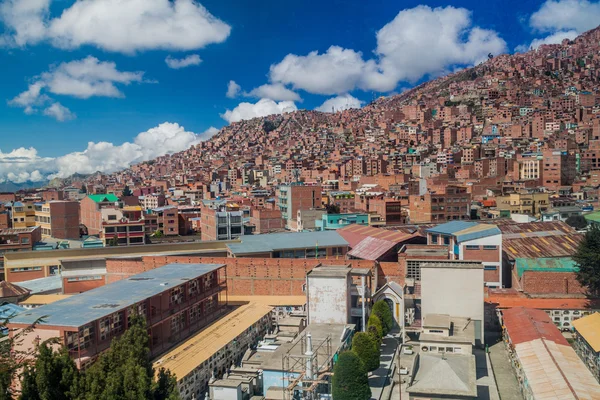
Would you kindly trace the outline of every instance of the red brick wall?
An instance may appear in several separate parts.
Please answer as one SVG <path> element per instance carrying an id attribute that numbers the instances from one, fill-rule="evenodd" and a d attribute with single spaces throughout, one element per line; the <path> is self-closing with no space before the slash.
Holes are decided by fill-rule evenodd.
<path id="1" fill-rule="evenodd" d="M 327 265 L 343 265 L 350 264 L 354 267 L 374 269 L 375 263 L 371 261 L 357 260 L 333 260 L 287 259 L 253 258 L 194 257 L 186 256 L 148 256 L 138 260 L 124 259 L 107 259 L 107 283 L 114 282 L 145 271 L 171 263 L 204 263 L 227 264 L 228 295 L 303 295 L 302 286 L 305 282 L 306 273 L 320 263 Z"/>
<path id="2" fill-rule="evenodd" d="M 63 294 L 75 294 L 83 292 L 105 285 L 105 279 L 98 280 L 78 281 L 72 282 L 68 282 L 68 278 L 63 278 Z"/>
<path id="3" fill-rule="evenodd" d="M 521 284 L 525 293 L 534 295 L 539 294 L 579 295 L 587 293 L 586 292 L 577 281 L 575 273 L 569 272 L 556 272 L 534 271 L 525 271 L 521 279 Z"/>
<path id="4" fill-rule="evenodd" d="M 500 254 L 499 249 L 491 250 L 469 250 L 465 248 L 463 256 L 463 260 L 470 260 L 488 262 L 500 262 Z"/>

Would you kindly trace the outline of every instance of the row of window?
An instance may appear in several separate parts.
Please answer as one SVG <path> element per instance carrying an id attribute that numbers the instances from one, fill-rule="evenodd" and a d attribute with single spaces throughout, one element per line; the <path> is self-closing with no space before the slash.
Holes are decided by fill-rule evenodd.
<path id="1" fill-rule="evenodd" d="M 99 275 L 94 275 L 92 276 L 83 276 L 73 277 L 67 278 L 67 282 L 73 282 L 86 281 L 99 280 L 103 279 L 103 277 Z"/>
<path id="2" fill-rule="evenodd" d="M 498 250 L 498 246 L 494 245 L 485 245 L 481 246 L 477 245 L 467 245 L 465 246 L 466 250 L 479 250 L 483 248 L 483 250 Z"/>

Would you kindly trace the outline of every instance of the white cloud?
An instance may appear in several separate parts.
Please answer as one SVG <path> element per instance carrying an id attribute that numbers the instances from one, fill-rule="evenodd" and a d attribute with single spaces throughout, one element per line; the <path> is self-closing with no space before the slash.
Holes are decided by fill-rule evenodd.
<path id="1" fill-rule="evenodd" d="M 0 4 L 0 20 L 4 23 L 6 30 L 11 33 L 0 36 L 0 44 L 11 46 L 23 46 L 29 43 L 36 43 L 43 39 L 46 35 L 46 28 L 45 21 L 49 13 L 49 8 L 51 0 L 6 0 Z"/>
<path id="2" fill-rule="evenodd" d="M 295 103 L 291 101 L 282 101 L 278 103 L 270 99 L 260 99 L 257 103 L 253 104 L 254 103 L 242 102 L 232 110 L 227 109 L 225 113 L 220 116 L 230 123 L 254 118 L 258 117 L 262 117 L 274 114 L 281 114 L 298 110 Z"/>
<path id="3" fill-rule="evenodd" d="M 63 121 L 75 119 L 76 115 L 73 113 L 66 107 L 57 102 L 46 108 L 43 112 L 44 115 L 52 117 L 59 121 Z"/>
<path id="4" fill-rule="evenodd" d="M 320 54 L 314 51 L 305 56 L 289 54 L 279 63 L 271 66 L 269 76 L 271 82 L 291 85 L 295 89 L 301 89 L 311 93 L 328 95 L 346 93 L 357 88 L 387 92 L 394 90 L 400 81 L 414 82 L 427 75 L 438 75 L 448 71 L 451 67 L 472 65 L 486 59 L 489 53 L 497 54 L 506 51 L 506 43 L 495 31 L 483 29 L 472 25 L 471 12 L 463 8 L 447 7 L 432 8 L 427 6 L 419 6 L 400 12 L 394 19 L 377 32 L 377 47 L 375 51 L 376 58 L 365 60 L 360 52 L 332 45 L 325 53 Z"/>
<path id="5" fill-rule="evenodd" d="M 355 88 L 364 74 L 365 63 L 360 52 L 335 46 L 331 46 L 325 53 L 320 54 L 314 51 L 305 56 L 289 54 L 279 63 L 271 66 L 269 75 L 272 82 L 278 82 L 291 85 L 296 89 L 301 89 L 311 93 L 320 94 L 334 94 L 347 92 Z"/>
<path id="6" fill-rule="evenodd" d="M 230 80 L 228 84 L 226 95 L 226 97 L 231 98 L 233 98 L 237 97 L 241 90 L 241 86 L 236 83 L 235 81 L 231 80 Z"/>
<path id="7" fill-rule="evenodd" d="M 200 139 L 204 141 L 209 139 L 213 136 L 217 134 L 219 131 L 220 130 L 216 128 L 212 126 L 210 127 L 199 135 Z"/>
<path id="8" fill-rule="evenodd" d="M 587 0 L 547 0 L 540 8 L 539 10 L 532 14 L 529 21 L 531 27 L 542 32 L 549 32 L 573 30 L 580 33 L 598 26 L 600 22 L 600 2 L 591 2 Z"/>
<path id="9" fill-rule="evenodd" d="M 84 59 L 63 63 L 41 74 L 34 82 L 29 85 L 28 89 L 9 101 L 10 105 L 22 107 L 27 114 L 35 113 L 37 108 L 52 100 L 45 92 L 60 95 L 66 95 L 84 99 L 94 96 L 111 97 L 125 97 L 117 85 L 128 85 L 134 82 L 143 82 L 143 72 L 130 72 L 117 70 L 115 62 L 102 62 L 93 56 L 89 56 Z M 67 109 L 59 105 L 44 110 L 45 115 L 53 116 L 59 120 L 73 119 L 74 115 L 70 113 L 64 113 Z M 61 114 L 65 119 L 60 119 Z"/>
<path id="10" fill-rule="evenodd" d="M 302 101 L 301 97 L 293 91 L 287 88 L 282 84 L 276 83 L 278 84 L 265 84 L 258 87 L 247 93 L 244 93 L 245 96 L 250 97 L 261 98 L 265 98 L 270 99 L 276 101 Z"/>
<path id="11" fill-rule="evenodd" d="M 192 54 L 180 59 L 174 58 L 169 55 L 165 60 L 168 67 L 174 69 L 179 69 L 191 66 L 195 66 L 199 65 L 202 61 L 198 54 Z"/>
<path id="12" fill-rule="evenodd" d="M 55 47 L 72 49 L 85 45 L 91 45 L 104 50 L 127 53 L 155 49 L 178 50 L 190 50 L 202 48 L 211 43 L 221 43 L 230 35 L 231 27 L 211 14 L 200 4 L 193 0 L 78 0 L 69 7 L 63 10 L 59 17 L 51 18 L 49 14 L 50 0 L 5 0 L 0 11 L 0 16 L 5 26 L 4 42 L 10 45 L 23 46 L 49 40 Z"/>
<path id="13" fill-rule="evenodd" d="M 362 106 L 363 102 L 356 98 L 348 94 L 344 94 L 327 100 L 320 106 L 316 108 L 317 111 L 326 112 L 330 113 L 349 109 L 358 108 Z"/>
<path id="14" fill-rule="evenodd" d="M 152 159 L 165 154 L 182 151 L 198 143 L 207 135 L 214 134 L 215 128 L 210 128 L 201 134 L 186 131 L 184 127 L 176 123 L 165 122 L 144 132 L 139 133 L 132 142 L 126 142 L 120 145 L 107 142 L 89 142 L 85 150 L 71 153 L 56 158 L 40 157 L 35 148 L 19 148 L 7 153 L 0 152 L 0 183 L 8 180 L 18 183 L 29 181 L 40 181 L 57 177 L 64 178 L 76 173 L 112 172 L 127 168 L 132 164 Z"/>
<path id="15" fill-rule="evenodd" d="M 560 31 L 549 35 L 543 38 L 535 39 L 531 42 L 529 46 L 518 46 L 515 50 L 523 52 L 532 49 L 536 49 L 545 44 L 560 44 L 564 39 L 568 39 L 572 40 L 578 36 L 578 32 L 572 30 L 570 31 Z"/>

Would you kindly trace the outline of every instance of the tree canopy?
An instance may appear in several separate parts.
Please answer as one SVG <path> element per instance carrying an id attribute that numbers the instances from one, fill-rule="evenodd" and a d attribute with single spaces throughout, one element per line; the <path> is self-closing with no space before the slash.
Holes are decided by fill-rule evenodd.
<path id="1" fill-rule="evenodd" d="M 372 334 L 364 332 L 359 332 L 354 335 L 352 342 L 352 349 L 358 356 L 364 364 L 367 371 L 373 371 L 380 367 L 380 348 L 378 340 Z"/>
<path id="2" fill-rule="evenodd" d="M 590 295 L 596 296 L 600 295 L 600 227 L 597 225 L 591 225 L 589 229 L 580 243 L 575 254 L 572 256 L 578 268 L 577 279 L 582 286 L 587 287 Z"/>
<path id="3" fill-rule="evenodd" d="M 374 314 L 379 318 L 382 324 L 383 332 L 383 336 L 387 335 L 388 332 L 390 332 L 394 325 L 394 321 L 392 313 L 388 304 L 384 300 L 380 300 L 373 305 L 372 312 Z"/>
<path id="4" fill-rule="evenodd" d="M 564 222 L 575 229 L 579 230 L 583 229 L 588 226 L 587 225 L 587 220 L 581 215 L 575 215 L 568 217 Z"/>
<path id="5" fill-rule="evenodd" d="M 133 193 L 129 187 L 130 186 L 125 185 L 125 186 L 122 192 L 122 197 L 126 197 L 133 196 Z"/>
<path id="6" fill-rule="evenodd" d="M 368 400 L 371 396 L 371 391 L 369 386 L 367 372 L 363 363 L 359 357 L 352 350 L 341 353 L 335 366 L 334 366 L 332 382 L 332 396 L 334 400 Z"/>

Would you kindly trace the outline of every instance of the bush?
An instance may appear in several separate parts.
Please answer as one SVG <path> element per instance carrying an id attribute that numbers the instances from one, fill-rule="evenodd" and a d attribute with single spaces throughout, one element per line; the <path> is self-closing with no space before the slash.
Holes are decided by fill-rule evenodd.
<path id="1" fill-rule="evenodd" d="M 372 313 L 368 320 L 367 331 L 372 334 L 377 341 L 380 342 L 383 336 L 383 329 L 381 321 L 378 316 Z"/>
<path id="2" fill-rule="evenodd" d="M 357 355 L 351 351 L 346 351 L 340 355 L 333 371 L 332 386 L 332 394 L 333 400 L 369 400 L 371 396 L 371 391 L 369 386 L 367 372 L 363 363 Z"/>
<path id="3" fill-rule="evenodd" d="M 579 215 L 575 215 L 567 218 L 565 222 L 570 226 L 578 230 L 584 229 L 587 225 L 587 221 L 584 216 Z"/>
<path id="4" fill-rule="evenodd" d="M 390 332 L 394 325 L 393 315 L 388 305 L 384 300 L 381 300 L 376 302 L 373 306 L 372 313 L 378 316 L 382 324 L 383 332 L 383 336 Z"/>
<path id="5" fill-rule="evenodd" d="M 371 333 L 359 332 L 354 337 L 352 341 L 352 351 L 355 352 L 364 364 L 367 371 L 374 371 L 380 366 L 380 348 L 377 339 Z"/>

